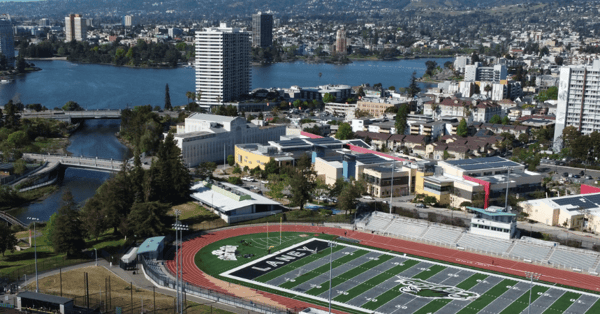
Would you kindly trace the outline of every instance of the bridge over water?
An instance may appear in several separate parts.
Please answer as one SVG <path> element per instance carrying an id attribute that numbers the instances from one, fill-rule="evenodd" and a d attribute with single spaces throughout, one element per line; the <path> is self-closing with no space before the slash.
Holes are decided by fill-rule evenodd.
<path id="1" fill-rule="evenodd" d="M 77 120 L 96 119 L 121 119 L 121 109 L 113 110 L 109 109 L 103 110 L 95 110 L 73 111 L 51 110 L 36 112 L 22 112 L 20 117 L 25 119 L 30 118 L 39 118 L 59 120 L 71 123 L 73 119 Z M 173 118 L 177 118 L 180 113 L 176 111 L 166 111 L 162 112 L 158 112 L 158 116 L 170 116 Z"/>

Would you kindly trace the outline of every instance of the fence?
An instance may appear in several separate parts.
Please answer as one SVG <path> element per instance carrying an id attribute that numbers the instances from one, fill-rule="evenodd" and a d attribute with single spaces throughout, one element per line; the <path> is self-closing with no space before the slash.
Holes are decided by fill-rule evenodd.
<path id="1" fill-rule="evenodd" d="M 267 314 L 283 314 L 298 313 L 296 309 L 292 310 L 255 302 L 250 300 L 212 290 L 187 283 L 184 283 L 183 290 L 186 294 L 191 294 L 210 300 L 224 304 L 228 304 L 236 307 Z M 158 266 L 140 256 L 141 264 L 147 276 L 151 278 L 158 285 L 171 289 L 175 289 L 177 283 L 160 271 Z"/>
<path id="2" fill-rule="evenodd" d="M 67 259 L 66 256 L 58 256 L 50 258 L 42 259 L 38 259 L 38 274 L 42 272 L 82 263 L 93 261 L 93 259 Z M 13 269 L 10 274 L 6 275 L 6 280 L 9 282 L 13 282 L 21 280 L 25 280 L 35 275 L 35 263 L 30 264 L 19 267 Z"/>

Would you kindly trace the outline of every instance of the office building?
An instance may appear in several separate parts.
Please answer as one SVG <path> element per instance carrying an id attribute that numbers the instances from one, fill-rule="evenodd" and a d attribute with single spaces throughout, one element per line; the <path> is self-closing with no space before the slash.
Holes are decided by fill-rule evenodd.
<path id="1" fill-rule="evenodd" d="M 347 50 L 347 34 L 345 30 L 341 29 L 337 31 L 336 36 L 336 48 L 335 52 L 338 54 L 346 54 Z"/>
<path id="2" fill-rule="evenodd" d="M 507 79 L 507 69 L 505 65 L 496 65 L 488 67 L 483 67 L 478 61 L 472 65 L 465 65 L 465 72 L 464 81 L 467 82 L 484 81 L 499 82 Z"/>
<path id="3" fill-rule="evenodd" d="M 79 14 L 71 14 L 65 18 L 65 33 L 66 37 L 64 41 L 69 42 L 73 40 L 78 41 L 82 41 L 87 39 L 87 26 L 86 19 Z"/>
<path id="4" fill-rule="evenodd" d="M 243 117 L 230 117 L 207 114 L 201 114 L 197 113 L 185 119 L 185 124 L 182 128 L 178 128 L 178 132 L 174 136 L 177 145 L 181 150 L 184 164 L 189 167 L 194 167 L 203 162 L 224 162 L 226 156 L 234 154 L 235 145 L 240 144 L 251 143 L 266 144 L 270 141 L 277 141 L 282 136 L 286 134 L 286 129 L 284 125 L 276 125 L 258 126 L 252 123 L 248 123 Z"/>
<path id="5" fill-rule="evenodd" d="M 272 46 L 273 34 L 273 15 L 260 12 L 257 14 L 252 14 L 252 47 L 259 47 L 263 48 Z"/>
<path id="6" fill-rule="evenodd" d="M 9 15 L 2 15 L 0 18 L 0 51 L 7 59 L 9 67 L 14 67 L 15 63 L 14 42 L 13 27 L 11 19 Z"/>
<path id="7" fill-rule="evenodd" d="M 196 90 L 201 92 L 202 96 L 198 104 L 205 108 L 218 105 L 235 100 L 239 97 L 249 93 L 251 86 L 251 65 L 250 34 L 242 29 L 228 27 L 223 23 L 218 27 L 212 27 L 196 32 L 196 52 L 195 56 L 196 82 Z"/>
<path id="8" fill-rule="evenodd" d="M 562 149 L 562 134 L 565 127 L 569 126 L 573 126 L 583 134 L 589 134 L 595 131 L 600 131 L 600 98 L 596 92 L 600 87 L 600 60 L 595 60 L 592 65 L 563 66 L 560 71 L 560 78 L 554 139 L 555 149 Z"/>
<path id="9" fill-rule="evenodd" d="M 133 24 L 133 16 L 129 15 L 125 15 L 123 18 L 123 26 L 126 27 L 131 27 Z"/>
<path id="10" fill-rule="evenodd" d="M 51 26 L 50 21 L 48 18 L 42 18 L 41 20 L 40 18 L 38 25 L 41 27 L 49 27 Z"/>

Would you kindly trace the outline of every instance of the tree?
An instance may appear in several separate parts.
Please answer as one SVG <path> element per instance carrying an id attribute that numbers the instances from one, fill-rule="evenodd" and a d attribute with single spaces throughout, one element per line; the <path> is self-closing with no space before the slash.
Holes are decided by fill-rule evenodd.
<path id="1" fill-rule="evenodd" d="M 425 61 L 426 68 L 426 72 L 424 73 L 428 76 L 433 76 L 434 74 L 434 72 L 437 66 L 437 62 L 429 60 L 431 61 Z"/>
<path id="2" fill-rule="evenodd" d="M 298 108 L 302 105 L 302 101 L 298 99 L 296 100 L 291 104 L 296 108 Z"/>
<path id="3" fill-rule="evenodd" d="M 27 169 L 27 165 L 24 159 L 19 159 L 13 164 L 14 168 L 14 171 L 15 173 L 20 175 L 24 173 Z"/>
<path id="4" fill-rule="evenodd" d="M 21 55 L 18 56 L 16 64 L 16 69 L 18 73 L 24 73 L 28 65 L 23 56 Z"/>
<path id="5" fill-rule="evenodd" d="M 191 92 L 192 91 L 188 91 L 185 93 L 187 100 L 187 102 L 190 103 L 190 99 L 193 100 L 195 99 L 195 93 Z"/>
<path id="6" fill-rule="evenodd" d="M 339 125 L 338 130 L 335 135 L 336 140 L 337 139 L 342 140 L 352 139 L 354 135 L 353 134 L 350 124 L 346 123 L 341 123 L 343 124 Z"/>
<path id="7" fill-rule="evenodd" d="M 307 153 L 306 153 L 299 157 L 297 164 L 297 168 L 301 171 L 305 172 L 311 168 L 312 164 L 312 160 L 311 156 Z"/>
<path id="8" fill-rule="evenodd" d="M 3 220 L 0 224 L 0 251 L 4 257 L 6 251 L 10 251 L 12 254 L 15 250 L 15 246 L 19 243 L 15 235 L 11 230 L 7 223 L 6 224 Z"/>
<path id="9" fill-rule="evenodd" d="M 395 86 L 392 86 L 388 87 L 388 90 L 395 91 L 396 90 Z"/>
<path id="10" fill-rule="evenodd" d="M 107 226 L 104 214 L 102 209 L 102 205 L 98 198 L 90 198 L 83 207 L 81 211 L 81 219 L 84 227 L 87 231 L 89 236 L 97 240 L 104 230 L 106 230 Z"/>
<path id="11" fill-rule="evenodd" d="M 448 61 L 444 63 L 444 68 L 449 69 L 453 69 L 453 63 L 450 61 Z"/>
<path id="12" fill-rule="evenodd" d="M 396 133 L 399 134 L 404 134 L 406 129 L 409 110 L 408 104 L 402 104 L 398 110 L 398 111 L 395 118 L 395 123 Z"/>
<path id="13" fill-rule="evenodd" d="M 519 135 L 518 140 L 523 143 L 528 143 L 529 141 L 529 135 L 526 133 L 524 133 Z"/>
<path id="14" fill-rule="evenodd" d="M 290 186 L 293 187 L 291 190 L 292 195 L 291 202 L 296 205 L 300 206 L 300 210 L 304 210 L 304 206 L 308 201 L 312 200 L 312 194 L 315 188 L 316 188 L 316 184 L 312 178 L 313 174 L 311 170 L 305 172 L 301 171 L 295 171 L 290 180 Z"/>
<path id="15" fill-rule="evenodd" d="M 54 234 L 56 229 L 56 220 L 58 217 L 58 213 L 54 212 L 50 217 L 49 221 L 48 221 L 44 230 L 46 234 L 47 243 L 51 246 L 54 246 L 52 239 L 54 238 Z"/>
<path id="16" fill-rule="evenodd" d="M 166 110 L 170 111 L 173 109 L 172 106 L 170 97 L 169 86 L 170 85 L 166 84 L 165 91 L 165 99 L 164 110 Z"/>
<path id="17" fill-rule="evenodd" d="M 227 163 L 229 166 L 233 166 L 235 163 L 235 159 L 233 155 L 228 155 L 227 158 Z"/>
<path id="18" fill-rule="evenodd" d="M 70 191 L 66 191 L 62 197 L 63 204 L 58 211 L 58 216 L 56 219 L 52 242 L 54 246 L 54 250 L 59 253 L 66 253 L 68 257 L 78 256 L 86 246 L 84 236 L 86 233 L 81 222 L 79 213 L 73 197 Z"/>
<path id="19" fill-rule="evenodd" d="M 485 86 L 484 89 L 484 90 L 489 97 L 489 92 L 493 90 L 491 89 L 493 89 L 491 85 L 490 86 L 489 84 Z"/>
<path id="20" fill-rule="evenodd" d="M 466 137 L 468 134 L 468 127 L 465 119 L 463 118 L 462 118 L 457 128 L 457 135 L 462 137 Z"/>
<path id="21" fill-rule="evenodd" d="M 509 125 L 511 122 L 508 116 L 504 116 L 502 119 L 502 124 L 505 125 Z"/>
<path id="22" fill-rule="evenodd" d="M 336 97 L 333 95 L 329 93 L 326 93 L 323 97 L 323 102 L 328 103 L 330 103 L 336 101 Z"/>
<path id="23" fill-rule="evenodd" d="M 19 110 L 17 105 L 14 104 L 12 100 L 9 100 L 5 106 L 4 109 L 4 126 L 9 129 L 15 130 L 19 128 L 20 122 L 20 116 L 18 113 Z"/>
<path id="24" fill-rule="evenodd" d="M 143 238 L 161 235 L 165 233 L 170 223 L 171 218 L 167 214 L 170 208 L 169 204 L 165 204 L 158 202 L 147 202 L 145 203 L 137 203 L 132 206 L 131 211 L 128 217 L 128 224 L 130 227 L 130 234 L 139 238 Z"/>
<path id="25" fill-rule="evenodd" d="M 495 115 L 490 119 L 489 123 L 496 124 L 500 124 L 502 122 L 502 118 L 498 115 L 497 114 Z"/>
<path id="26" fill-rule="evenodd" d="M 552 87 L 550 87 L 545 91 L 540 92 L 538 96 L 535 98 L 539 101 L 543 102 L 547 100 L 557 100 L 558 96 L 558 87 L 554 86 Z"/>
<path id="27" fill-rule="evenodd" d="M 62 108 L 63 111 L 83 111 L 84 109 L 76 102 L 72 101 L 68 101 Z"/>
<path id="28" fill-rule="evenodd" d="M 416 78 L 416 72 L 417 71 L 413 72 L 411 78 L 410 83 L 407 89 L 409 96 L 412 98 L 418 94 L 421 90 L 417 83 Z"/>
<path id="29" fill-rule="evenodd" d="M 181 156 L 181 151 L 176 144 L 172 133 L 168 133 L 164 141 L 160 143 L 157 154 L 158 160 L 151 165 L 156 171 L 155 186 L 152 188 L 156 191 L 160 191 L 160 193 L 153 193 L 155 197 L 151 200 L 174 204 L 181 202 L 188 199 L 190 192 L 190 186 L 191 178 L 188 170 L 183 163 Z"/>
<path id="30" fill-rule="evenodd" d="M 344 211 L 348 214 L 352 214 L 352 210 L 356 210 L 357 204 L 360 197 L 366 190 L 366 184 L 361 180 L 357 181 L 353 180 L 345 184 L 340 193 L 338 198 L 337 209 Z"/>

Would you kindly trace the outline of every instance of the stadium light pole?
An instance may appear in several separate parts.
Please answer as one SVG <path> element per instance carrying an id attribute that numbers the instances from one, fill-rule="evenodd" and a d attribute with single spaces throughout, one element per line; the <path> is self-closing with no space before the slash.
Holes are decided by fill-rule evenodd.
<path id="1" fill-rule="evenodd" d="M 392 165 L 392 172 L 390 190 L 390 200 L 389 209 L 389 213 L 392 214 L 393 193 L 394 183 L 394 178 L 395 164 L 395 160 L 394 158 Z"/>
<path id="2" fill-rule="evenodd" d="M 39 219 L 35 217 L 29 217 L 26 219 L 33 221 L 34 229 L 34 253 L 35 263 L 36 283 L 36 293 L 39 293 L 38 271 L 37 258 L 37 253 L 36 234 L 36 221 L 39 221 Z"/>
<path id="3" fill-rule="evenodd" d="M 177 287 L 177 291 L 178 309 L 179 309 L 178 313 L 183 313 L 183 281 L 183 261 L 180 255 L 183 252 L 178 252 L 176 256 L 176 262 L 178 270 L 176 275 Z M 181 224 L 178 220 L 173 226 L 176 232 L 176 236 L 182 244 L 183 232 L 184 230 L 188 230 L 188 225 Z"/>
<path id="4" fill-rule="evenodd" d="M 540 278 L 541 274 L 533 272 L 526 272 L 526 278 L 530 279 L 530 289 L 529 300 L 528 313 L 530 313 L 531 302 L 532 292 L 533 279 L 537 280 Z"/>
<path id="5" fill-rule="evenodd" d="M 333 247 L 337 246 L 335 242 L 329 242 L 328 244 L 330 248 L 330 262 L 329 281 L 329 298 L 328 296 L 329 302 L 329 314 L 331 314 L 331 300 L 332 282 L 332 263 Z"/>
<path id="6" fill-rule="evenodd" d="M 179 283 L 178 276 L 179 272 L 178 253 L 178 234 L 176 226 L 178 225 L 179 221 L 179 216 L 182 212 L 178 209 L 177 208 L 174 212 L 176 217 L 176 221 L 172 226 L 175 231 L 176 235 L 175 244 L 176 252 L 175 256 L 176 268 L 176 296 L 177 300 L 176 305 L 176 312 L 179 313 Z"/>
<path id="7" fill-rule="evenodd" d="M 510 178 L 510 172 L 511 168 L 510 167 L 506 167 L 507 169 L 507 186 L 506 190 L 505 205 L 505 210 L 507 213 L 509 208 L 508 199 L 509 188 Z"/>

